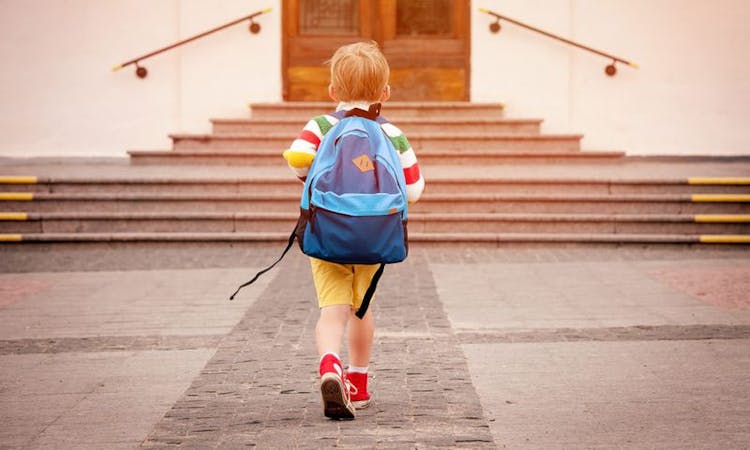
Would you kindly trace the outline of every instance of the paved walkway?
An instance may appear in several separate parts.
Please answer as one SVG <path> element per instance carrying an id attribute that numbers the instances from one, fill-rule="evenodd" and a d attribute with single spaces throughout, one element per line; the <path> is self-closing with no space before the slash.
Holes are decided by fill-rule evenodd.
<path id="1" fill-rule="evenodd" d="M 628 448 L 747 448 L 750 444 L 750 293 L 750 250 L 718 247 L 679 248 L 517 247 L 502 249 L 414 249 L 407 262 L 388 268 L 374 306 L 378 328 L 372 366 L 374 403 L 353 422 L 331 422 L 322 416 L 316 384 L 316 360 L 311 339 L 316 318 L 308 262 L 296 251 L 283 264 L 230 303 L 225 297 L 260 264 L 272 259 L 276 249 L 253 251 L 227 249 L 223 268 L 201 267 L 201 253 L 216 258 L 210 249 L 158 251 L 151 249 L 49 255 L 58 262 L 51 272 L 18 271 L 3 266 L 0 283 L 0 448 L 236 448 L 250 445 L 265 448 Z"/>

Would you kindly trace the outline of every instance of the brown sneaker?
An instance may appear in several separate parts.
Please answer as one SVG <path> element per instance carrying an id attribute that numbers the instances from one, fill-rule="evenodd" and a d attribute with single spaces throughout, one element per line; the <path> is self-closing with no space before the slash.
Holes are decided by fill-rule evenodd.
<path id="1" fill-rule="evenodd" d="M 320 363 L 321 389 L 324 416 L 334 419 L 350 420 L 355 418 L 355 410 L 350 399 L 350 394 L 340 360 L 331 354 L 324 356 Z"/>

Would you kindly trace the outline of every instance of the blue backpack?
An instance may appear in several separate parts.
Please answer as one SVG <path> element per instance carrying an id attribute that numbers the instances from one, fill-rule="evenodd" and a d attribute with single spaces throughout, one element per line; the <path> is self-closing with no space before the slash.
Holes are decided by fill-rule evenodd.
<path id="1" fill-rule="evenodd" d="M 245 286 L 254 282 L 258 277 L 272 268 L 285 256 L 296 238 L 303 253 L 309 256 L 336 263 L 347 264 L 380 264 L 356 314 L 360 319 L 364 316 L 386 263 L 402 262 L 408 255 L 407 228 L 407 196 L 404 175 L 397 151 L 376 120 L 380 110 L 380 104 L 373 104 L 368 111 L 355 108 L 349 112 L 323 137 L 307 176 L 300 204 L 300 216 L 286 248 L 279 259 L 269 267 L 258 273 L 253 279 L 239 287 L 230 300 Z"/>

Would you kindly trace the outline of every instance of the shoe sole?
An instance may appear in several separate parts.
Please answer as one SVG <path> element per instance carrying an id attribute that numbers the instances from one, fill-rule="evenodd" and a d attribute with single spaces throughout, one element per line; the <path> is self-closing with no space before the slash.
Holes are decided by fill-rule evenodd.
<path id="1" fill-rule="evenodd" d="M 353 407 L 357 410 L 368 408 L 370 405 L 371 400 L 369 398 L 368 400 L 354 401 L 352 401 Z"/>
<path id="2" fill-rule="evenodd" d="M 351 403 L 346 397 L 343 384 L 337 375 L 330 373 L 325 373 L 321 379 L 321 391 L 323 402 L 324 415 L 329 418 L 343 420 L 351 420 L 355 418 L 354 409 Z"/>

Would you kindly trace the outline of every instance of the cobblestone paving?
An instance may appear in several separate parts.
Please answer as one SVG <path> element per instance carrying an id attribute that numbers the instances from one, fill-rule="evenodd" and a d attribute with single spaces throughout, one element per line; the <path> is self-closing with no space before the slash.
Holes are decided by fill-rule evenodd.
<path id="1" fill-rule="evenodd" d="M 721 339 L 725 340 L 750 339 L 750 326 L 744 325 L 664 325 L 662 326 L 640 326 L 575 329 L 571 328 L 549 329 L 536 329 L 532 331 L 502 331 L 484 330 L 476 332 L 459 332 L 457 335 L 462 344 L 497 343 L 537 343 L 560 342 L 595 341 L 611 342 L 624 341 L 660 341 Z"/>
<path id="2" fill-rule="evenodd" d="M 195 243 L 191 244 L 157 243 L 111 243 L 107 245 L 67 244 L 63 245 L 45 244 L 20 244 L 6 243 L 0 246 L 0 273 L 53 272 L 81 271 L 213 268 L 232 268 L 257 265 L 259 260 L 269 260 L 278 256 L 282 244 L 250 245 L 238 243 Z M 582 260 L 591 261 L 631 261 L 675 259 L 726 259 L 749 258 L 750 246 L 694 245 L 621 245 L 597 244 L 593 245 L 577 244 L 530 244 L 514 243 L 495 246 L 463 244 L 434 246 L 411 245 L 410 258 L 419 253 L 425 255 L 431 263 L 459 263 L 463 264 L 501 262 L 558 262 Z"/>
<path id="3" fill-rule="evenodd" d="M 737 344 L 750 337 L 750 327 L 742 325 L 669 325 L 590 328 L 486 329 L 454 332 L 439 300 L 430 265 L 588 261 L 653 261 L 657 263 L 705 259 L 708 267 L 718 259 L 729 265 L 750 256 L 750 247 L 696 246 L 621 246 L 514 245 L 497 248 L 471 247 L 413 248 L 408 262 L 388 268 L 374 305 L 378 327 L 372 365 L 374 403 L 353 422 L 334 422 L 323 418 L 317 385 L 317 360 L 312 339 L 317 313 L 307 259 L 294 251 L 273 275 L 269 286 L 229 335 L 173 336 L 106 336 L 79 338 L 23 339 L 0 341 L 0 355 L 148 350 L 219 349 L 186 391 L 149 432 L 141 448 L 229 448 L 253 446 L 264 448 L 310 447 L 383 448 L 426 448 L 443 447 L 476 448 L 501 446 L 491 438 L 487 412 L 483 412 L 469 374 L 463 349 L 475 344 L 546 343 L 585 341 L 668 341 L 727 340 Z M 278 245 L 265 247 L 221 246 L 114 246 L 106 248 L 40 246 L 0 247 L 0 272 L 16 272 L 126 270 L 257 266 L 260 261 L 273 261 L 280 250 Z"/>
<path id="4" fill-rule="evenodd" d="M 78 352 L 142 351 L 147 350 L 187 350 L 216 347 L 221 339 L 222 335 L 205 335 L 185 336 L 101 336 L 77 338 L 52 338 L 4 340 L 0 341 L 0 355 L 23 354 L 30 354 Z"/>
<path id="5" fill-rule="evenodd" d="M 688 259 L 747 259 L 750 255 L 750 246 L 692 245 L 616 245 L 602 244 L 592 245 L 570 244 L 508 244 L 495 247 L 481 246 L 453 246 L 447 245 L 423 249 L 432 264 L 463 264 L 504 262 L 511 263 L 561 262 L 580 261 L 599 261 L 603 262 L 620 261 L 679 260 Z"/>
<path id="6" fill-rule="evenodd" d="M 438 299 L 434 282 L 424 255 L 412 255 L 408 262 L 387 270 L 374 304 L 378 331 L 371 365 L 373 402 L 370 408 L 359 412 L 357 420 L 349 422 L 331 421 L 323 417 L 317 385 L 317 361 L 312 338 L 317 316 L 307 260 L 297 254 L 285 262 L 281 271 L 232 332 L 223 339 L 216 353 L 183 396 L 154 428 L 143 444 L 142 448 L 205 448 L 255 446 L 264 448 L 313 447 L 382 448 L 495 447 L 469 374 L 465 358 Z"/>
<path id="7" fill-rule="evenodd" d="M 0 273 L 22 273 L 117 270 L 140 270 L 185 269 L 254 267 L 259 260 L 266 260 L 278 256 L 281 244 L 255 245 L 250 246 L 232 243 L 203 243 L 182 244 L 136 242 L 132 243 L 110 243 L 106 245 L 72 244 L 68 245 L 40 244 L 22 244 L 6 243 L 0 246 Z"/>

